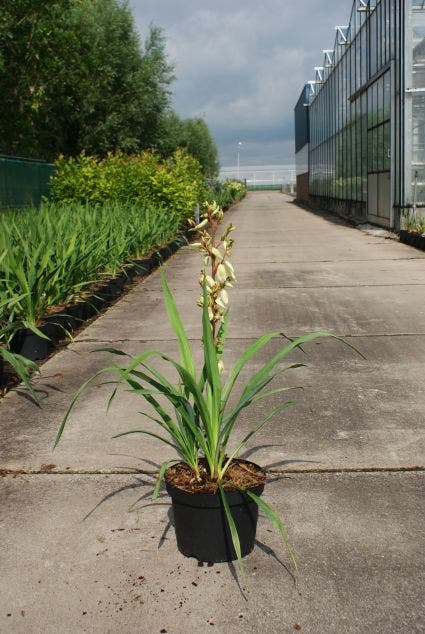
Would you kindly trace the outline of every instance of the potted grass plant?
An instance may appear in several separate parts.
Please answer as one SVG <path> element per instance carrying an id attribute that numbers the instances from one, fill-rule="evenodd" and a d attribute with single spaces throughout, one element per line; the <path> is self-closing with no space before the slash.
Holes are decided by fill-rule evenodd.
<path id="1" fill-rule="evenodd" d="M 410 214 L 401 218 L 401 227 L 399 234 L 400 241 L 404 243 L 420 249 L 425 250 L 425 217 L 420 216 L 418 217 L 414 214 Z"/>
<path id="2" fill-rule="evenodd" d="M 19 297 L 14 300 L 6 300 L 0 302 L 0 389 L 3 384 L 6 386 L 5 366 L 9 366 L 25 385 L 36 402 L 37 402 L 36 394 L 31 379 L 31 372 L 39 372 L 37 364 L 23 356 L 14 352 L 10 348 L 10 342 L 19 326 L 18 323 L 11 321 L 3 321 L 1 317 L 3 308 L 9 308 L 21 298 Z"/>
<path id="3" fill-rule="evenodd" d="M 335 336 L 321 332 L 312 333 L 293 340 L 286 338 L 283 346 L 248 379 L 236 401 L 230 398 L 242 372 L 248 364 L 271 340 L 283 337 L 279 332 L 268 332 L 250 344 L 228 372 L 224 373 L 223 356 L 229 314 L 228 291 L 235 281 L 235 273 L 230 260 L 233 244 L 231 223 L 222 233 L 220 227 L 224 211 L 215 203 L 205 203 L 199 224 L 192 228 L 199 236 L 194 245 L 201 253 L 204 264 L 199 281 L 203 292 L 198 302 L 202 310 L 202 332 L 203 366 L 198 370 L 195 365 L 194 355 L 174 300 L 162 271 L 162 284 L 167 313 L 178 342 L 180 358 L 176 360 L 155 349 L 148 349 L 130 359 L 125 368 L 115 363 L 100 370 L 80 387 L 73 397 L 69 408 L 56 434 L 55 447 L 59 442 L 73 405 L 89 383 L 104 373 L 114 372 L 118 379 L 109 403 L 114 399 L 119 384 L 123 384 L 149 404 L 154 413 L 145 416 L 158 427 L 155 431 L 141 427 L 122 432 L 116 438 L 131 435 L 149 435 L 168 445 L 177 456 L 163 463 L 160 468 L 153 496 L 157 497 L 164 480 L 172 500 L 178 549 L 185 555 L 209 562 L 237 560 L 242 568 L 242 558 L 253 549 L 259 508 L 276 527 L 295 566 L 295 558 L 287 541 L 285 527 L 280 517 L 261 496 L 266 480 L 266 473 L 261 467 L 238 457 L 252 437 L 262 429 L 273 417 L 296 402 L 291 399 L 285 399 L 257 421 L 239 442 L 232 442 L 241 412 L 255 402 L 292 389 L 285 386 L 271 388 L 270 384 L 287 370 L 300 367 L 300 362 L 281 366 L 291 351 L 316 338 Z M 155 357 L 165 361 L 175 373 L 176 381 L 171 381 L 150 362 Z M 127 356 L 120 349 L 102 348 L 114 355 Z"/>

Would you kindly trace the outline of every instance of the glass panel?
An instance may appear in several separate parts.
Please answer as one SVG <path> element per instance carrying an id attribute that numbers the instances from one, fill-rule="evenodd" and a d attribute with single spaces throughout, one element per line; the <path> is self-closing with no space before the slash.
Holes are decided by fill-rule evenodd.
<path id="1" fill-rule="evenodd" d="M 384 87 L 383 76 L 377 82 L 377 123 L 382 123 L 384 116 L 383 117 L 384 109 L 384 104 L 383 106 L 384 98 Z"/>
<path id="2" fill-rule="evenodd" d="M 384 120 L 390 119 L 391 114 L 391 76 L 389 70 L 384 76 Z"/>
<path id="3" fill-rule="evenodd" d="M 371 16 L 369 24 L 370 50 L 370 65 L 369 72 L 371 77 L 376 73 L 377 69 L 377 32 L 376 24 L 377 22 L 377 14 L 375 10 Z"/>
<path id="4" fill-rule="evenodd" d="M 421 93 L 412 95 L 412 178 L 413 202 L 421 203 L 425 203 L 425 94 Z M 414 9 L 412 12 L 413 66 L 413 71 L 412 86 L 415 88 L 425 88 L 425 6 L 423 2 L 411 2 Z"/>
<path id="5" fill-rule="evenodd" d="M 389 122 L 388 122 L 383 125 L 384 133 L 383 137 L 384 149 L 384 156 L 383 167 L 384 171 L 389 171 L 391 168 L 391 126 Z"/>
<path id="6" fill-rule="evenodd" d="M 383 171 L 384 167 L 384 129 L 383 124 L 377 128 L 377 152 L 376 167 L 376 171 Z"/>

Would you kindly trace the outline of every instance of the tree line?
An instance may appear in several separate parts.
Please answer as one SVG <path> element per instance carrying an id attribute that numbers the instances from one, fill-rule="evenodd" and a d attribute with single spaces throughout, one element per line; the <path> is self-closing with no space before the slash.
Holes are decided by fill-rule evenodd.
<path id="1" fill-rule="evenodd" d="M 75 156 L 83 152 L 100 156 L 118 150 L 127 153 L 135 153 L 152 147 L 164 158 L 181 146 L 200 161 L 205 176 L 215 176 L 218 170 L 217 149 L 203 118 L 182 119 L 171 108 L 171 85 L 174 80 L 174 69 L 167 59 L 164 34 L 160 28 L 151 25 L 145 42 L 140 40 L 129 5 L 119 0 L 2 0 L 0 11 L 0 153 L 53 160 L 59 155 Z"/>

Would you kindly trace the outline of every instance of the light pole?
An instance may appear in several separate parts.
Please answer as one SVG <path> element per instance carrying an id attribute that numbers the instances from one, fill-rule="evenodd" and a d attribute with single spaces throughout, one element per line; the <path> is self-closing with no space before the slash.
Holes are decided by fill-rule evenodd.
<path id="1" fill-rule="evenodd" d="M 240 180 L 240 147 L 242 146 L 242 142 L 239 141 L 238 143 L 237 160 L 237 179 Z"/>

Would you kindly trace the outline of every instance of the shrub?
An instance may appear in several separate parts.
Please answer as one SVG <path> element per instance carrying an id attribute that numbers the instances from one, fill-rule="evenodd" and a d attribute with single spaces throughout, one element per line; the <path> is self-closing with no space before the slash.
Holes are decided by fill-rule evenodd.
<path id="1" fill-rule="evenodd" d="M 108 155 L 104 160 L 82 154 L 75 158 L 60 157 L 56 163 L 56 172 L 52 179 L 51 190 L 53 200 L 62 203 L 92 203 L 102 205 L 109 203 L 140 203 L 165 207 L 173 214 L 178 214 L 182 220 L 193 215 L 193 208 L 202 197 L 205 191 L 201 169 L 199 162 L 184 151 L 178 150 L 163 163 L 155 152 L 145 151 L 138 155 L 125 155 L 119 152 Z"/>

